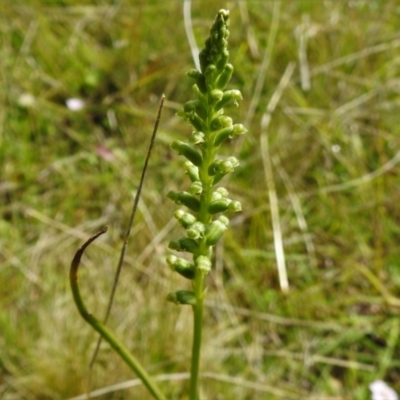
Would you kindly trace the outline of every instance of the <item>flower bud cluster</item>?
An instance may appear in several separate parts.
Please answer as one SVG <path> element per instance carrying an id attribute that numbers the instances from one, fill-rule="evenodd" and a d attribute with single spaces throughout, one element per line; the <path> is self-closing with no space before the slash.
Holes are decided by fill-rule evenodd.
<path id="1" fill-rule="evenodd" d="M 213 188 L 226 174 L 233 172 L 239 163 L 235 157 L 221 158 L 216 156 L 221 143 L 243 134 L 247 131 L 242 124 L 235 124 L 232 119 L 224 114 L 224 107 L 231 103 L 236 106 L 242 97 L 239 90 L 225 90 L 233 74 L 233 67 L 229 62 L 228 40 L 229 32 L 229 11 L 219 10 L 204 48 L 199 54 L 200 70 L 193 69 L 188 72 L 188 76 L 195 81 L 193 87 L 196 99 L 186 102 L 178 114 L 194 127 L 188 142 L 177 140 L 170 145 L 173 150 L 187 159 L 185 166 L 186 172 L 191 182 L 187 190 L 178 192 L 172 191 L 168 193 L 168 197 L 179 205 L 185 206 L 188 210 L 179 209 L 173 215 L 186 232 L 186 236 L 169 242 L 169 248 L 177 252 L 191 253 L 193 261 L 173 255 L 167 256 L 167 262 L 172 269 L 187 279 L 195 281 L 197 277 L 206 275 L 211 269 L 212 248 L 222 236 L 229 224 L 229 219 L 224 214 L 241 210 L 240 202 L 228 198 L 228 191 L 224 187 Z M 176 303 L 194 305 L 194 293 L 186 291 L 179 291 L 168 295 L 168 299 Z"/>

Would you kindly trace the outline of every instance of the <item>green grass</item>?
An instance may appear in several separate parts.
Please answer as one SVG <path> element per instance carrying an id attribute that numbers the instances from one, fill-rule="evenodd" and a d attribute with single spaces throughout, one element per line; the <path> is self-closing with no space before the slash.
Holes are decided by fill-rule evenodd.
<path id="1" fill-rule="evenodd" d="M 399 78 L 400 72 L 398 20 L 400 9 L 396 1 L 282 1 L 279 10 L 272 1 L 225 2 L 194 1 L 192 3 L 194 31 L 200 46 L 218 9 L 228 7 L 231 12 L 230 58 L 236 68 L 231 86 L 242 90 L 244 100 L 238 109 L 228 110 L 236 122 L 247 122 L 248 133 L 236 152 L 242 164 L 229 182 L 229 191 L 242 202 L 244 212 L 235 219 L 216 255 L 216 270 L 210 275 L 204 334 L 202 399 L 369 399 L 368 384 L 375 379 L 383 379 L 400 392 L 399 298 L 400 294 L 399 205 Z M 185 283 L 168 270 L 164 260 L 168 241 L 178 235 L 179 229 L 170 223 L 175 206 L 165 198 L 168 191 L 183 188 L 182 160 L 169 150 L 171 141 L 186 137 L 189 128 L 174 114 L 191 96 L 191 81 L 184 76 L 193 63 L 185 34 L 180 1 L 123 2 L 29 1 L 18 0 L 1 5 L 0 22 L 0 398 L 7 400 L 67 399 L 85 392 L 89 363 L 97 337 L 79 317 L 68 286 L 68 266 L 77 247 L 94 232 L 108 223 L 111 230 L 90 249 L 83 261 L 82 288 L 92 312 L 99 317 L 104 313 L 132 200 L 140 174 L 161 94 L 167 97 L 159 133 L 109 325 L 154 375 L 187 372 L 190 364 L 191 310 L 165 302 L 165 295 Z M 280 290 L 274 250 L 270 205 L 263 161 L 264 147 L 260 146 L 262 116 L 290 61 L 297 64 L 271 116 L 267 132 L 285 252 L 290 291 L 285 295 Z M 93 373 L 92 390 L 135 378 L 105 343 Z M 185 399 L 189 381 L 173 379 L 161 383 L 171 399 Z M 139 386 L 97 397 L 101 399 L 146 399 L 150 396 Z M 77 113 L 67 110 L 64 100 L 75 97 L 85 99 L 86 107 Z M 308 64 L 299 61 L 299 43 L 294 32 L 308 32 L 310 37 L 303 42 Z M 266 73 L 259 99 L 253 99 L 254 117 L 248 115 L 258 78 Z M 300 66 L 310 73 L 310 90 L 302 89 Z M 270 63 L 266 72 L 260 69 L 269 42 Z M 98 155 L 102 146 L 113 152 L 111 161 Z M 273 19 L 276 27 L 276 40 L 269 39 Z M 31 106 L 22 105 L 27 93 L 34 100 Z M 301 228 L 301 216 L 308 224 Z"/>

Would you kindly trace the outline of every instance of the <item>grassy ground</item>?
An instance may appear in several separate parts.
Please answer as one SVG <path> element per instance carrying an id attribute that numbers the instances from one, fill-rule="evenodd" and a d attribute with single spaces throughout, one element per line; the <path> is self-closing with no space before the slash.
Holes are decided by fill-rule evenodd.
<path id="1" fill-rule="evenodd" d="M 236 218 L 216 256 L 216 270 L 210 277 L 204 337 L 202 399 L 368 399 L 370 381 L 382 378 L 400 392 L 400 289 L 399 210 L 400 113 L 399 5 L 396 0 L 338 1 L 201 1 L 192 2 L 193 28 L 199 44 L 204 40 L 218 8 L 231 9 L 231 57 L 236 69 L 231 86 L 241 89 L 244 99 L 234 118 L 249 127 L 249 135 L 234 148 L 242 164 L 227 185 L 233 196 L 241 200 L 244 212 Z M 181 1 L 139 1 L 17 0 L 0 5 L 0 398 L 7 400 L 67 399 L 83 393 L 88 386 L 88 365 L 97 337 L 78 316 L 68 286 L 68 266 L 76 248 L 91 234 L 108 223 L 110 231 L 87 252 L 81 282 L 93 313 L 100 316 L 104 313 L 134 191 L 137 185 L 161 94 L 166 93 L 167 101 L 138 216 L 109 325 L 155 375 L 188 371 L 191 334 L 191 310 L 166 303 L 165 294 L 188 285 L 169 271 L 164 261 L 167 241 L 179 234 L 171 219 L 175 207 L 165 196 L 169 190 L 184 187 L 183 161 L 169 150 L 170 141 L 187 136 L 189 127 L 174 115 L 183 102 L 191 98 L 190 82 L 184 74 L 193 64 L 184 29 Z M 92 390 L 135 378 L 104 343 L 92 375 Z M 290 289 L 287 295 L 280 290 L 274 247 L 270 199 L 276 194 Z M 162 384 L 171 399 L 184 399 L 188 380 L 172 375 Z M 143 388 L 135 387 L 103 394 L 98 399 L 149 399 Z M 67 98 L 84 99 L 85 109 L 74 113 L 65 106 Z M 271 119 L 268 126 L 261 126 L 267 105 Z"/>

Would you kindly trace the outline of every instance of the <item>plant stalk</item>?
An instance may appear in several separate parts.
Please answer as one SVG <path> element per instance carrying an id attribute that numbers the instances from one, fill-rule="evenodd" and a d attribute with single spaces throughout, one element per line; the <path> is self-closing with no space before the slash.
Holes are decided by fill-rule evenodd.
<path id="1" fill-rule="evenodd" d="M 198 400 L 198 387 L 200 363 L 200 356 L 202 337 L 203 318 L 204 298 L 204 292 L 203 288 L 204 284 L 204 274 L 198 271 L 194 283 L 194 292 L 196 296 L 196 304 L 193 308 L 193 318 L 194 324 L 192 350 L 191 370 L 190 385 L 190 391 L 189 400 Z"/>
<path id="2" fill-rule="evenodd" d="M 205 292 L 204 288 L 205 272 L 197 269 L 195 278 L 193 282 L 193 289 L 196 299 L 196 303 L 193 307 L 193 332 L 192 355 L 191 366 L 190 389 L 189 400 L 199 400 L 198 388 L 201 352 L 202 336 L 203 320 L 204 298 Z M 204 148 L 204 161 L 199 171 L 201 181 L 204 183 L 203 192 L 200 198 L 201 205 L 198 220 L 207 225 L 211 223 L 211 217 L 207 210 L 210 203 L 212 194 L 212 180 L 208 175 L 208 168 L 214 159 L 216 150 L 209 145 Z M 199 242 L 199 255 L 207 255 L 211 258 L 211 249 L 206 244 L 204 239 Z M 210 121 L 213 116 L 209 116 Z"/>

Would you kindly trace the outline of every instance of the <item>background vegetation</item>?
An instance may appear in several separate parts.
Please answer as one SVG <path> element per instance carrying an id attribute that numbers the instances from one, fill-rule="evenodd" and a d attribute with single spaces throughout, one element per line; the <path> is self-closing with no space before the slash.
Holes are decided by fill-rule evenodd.
<path id="1" fill-rule="evenodd" d="M 400 7 L 396 0 L 336 1 L 332 0 L 232 1 L 199 1 L 192 3 L 193 28 L 200 47 L 219 8 L 231 9 L 231 60 L 236 69 L 231 87 L 241 89 L 244 100 L 236 112 L 235 122 L 245 123 L 250 132 L 235 149 L 242 165 L 226 185 L 234 197 L 241 200 L 244 212 L 234 220 L 216 256 L 216 269 L 210 276 L 203 353 L 202 399 L 368 399 L 370 381 L 382 378 L 400 392 L 399 304 L 400 300 L 399 238 L 400 84 Z M 110 230 L 86 254 L 81 284 L 95 316 L 104 313 L 123 236 L 161 94 L 166 93 L 167 101 L 136 224 L 109 325 L 155 375 L 187 372 L 190 358 L 191 310 L 165 302 L 165 295 L 188 284 L 169 271 L 165 263 L 166 243 L 180 232 L 171 218 L 175 205 L 165 197 L 169 190 L 183 187 L 183 160 L 170 152 L 169 143 L 188 134 L 189 127 L 174 114 L 191 95 L 191 82 L 184 74 L 193 64 L 183 22 L 181 1 L 14 0 L 0 4 L 0 398 L 8 400 L 66 399 L 83 394 L 88 386 L 88 365 L 97 338 L 75 310 L 68 284 L 68 268 L 76 248 L 90 235 L 108 223 Z M 106 387 L 135 378 L 104 343 L 92 375 L 91 389 Z M 280 290 L 274 249 L 269 191 L 277 197 L 290 289 L 287 295 Z M 163 384 L 171 399 L 183 399 L 188 386 L 184 375 L 168 375 Z M 138 386 L 101 395 L 98 399 L 146 399 L 150 397 Z M 86 106 L 78 112 L 66 108 L 66 99 L 81 98 Z M 269 111 L 271 120 L 267 130 L 260 123 L 271 98 L 279 100 Z M 287 80 L 279 86 L 285 71 Z"/>

